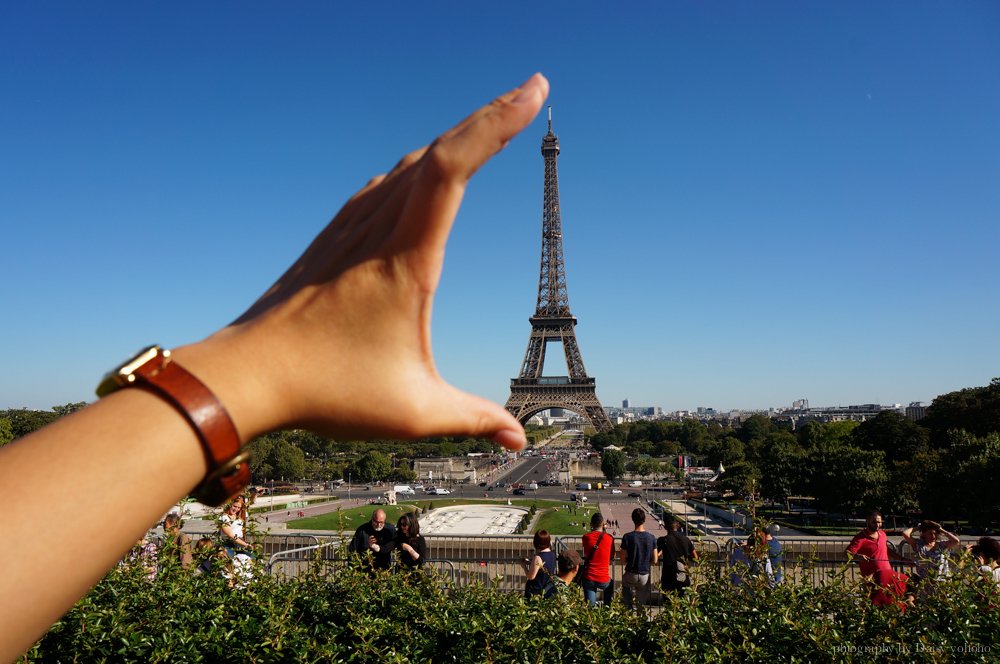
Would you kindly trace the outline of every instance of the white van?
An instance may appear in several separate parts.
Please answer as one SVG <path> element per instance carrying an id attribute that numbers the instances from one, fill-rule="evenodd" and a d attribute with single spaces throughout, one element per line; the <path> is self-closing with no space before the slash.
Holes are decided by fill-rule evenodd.
<path id="1" fill-rule="evenodd" d="M 640 480 L 634 480 L 629 483 L 629 486 L 634 487 L 638 487 L 642 486 L 642 481 Z"/>
<path id="2" fill-rule="evenodd" d="M 407 485 L 396 485 L 393 489 L 397 494 L 404 495 L 415 495 L 415 490 L 411 486 Z"/>
<path id="3" fill-rule="evenodd" d="M 539 487 L 538 483 L 532 482 L 527 485 L 527 489 L 530 490 L 537 491 Z"/>

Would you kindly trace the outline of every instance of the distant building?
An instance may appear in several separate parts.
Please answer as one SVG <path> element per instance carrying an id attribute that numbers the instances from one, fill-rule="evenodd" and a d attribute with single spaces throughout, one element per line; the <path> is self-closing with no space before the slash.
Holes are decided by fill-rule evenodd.
<path id="1" fill-rule="evenodd" d="M 904 414 L 906 418 L 914 421 L 918 421 L 925 417 L 927 408 L 923 404 L 922 402 L 911 402 L 905 409 Z"/>

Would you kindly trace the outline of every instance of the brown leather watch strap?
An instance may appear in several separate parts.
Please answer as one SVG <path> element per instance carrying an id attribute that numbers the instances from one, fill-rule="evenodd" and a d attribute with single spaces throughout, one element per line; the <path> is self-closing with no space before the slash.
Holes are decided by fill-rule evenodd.
<path id="1" fill-rule="evenodd" d="M 205 479 L 191 493 L 200 501 L 211 506 L 218 506 L 239 493 L 248 485 L 250 477 L 249 452 L 242 452 L 238 434 L 230 416 L 216 396 L 196 377 L 171 359 L 168 351 L 160 353 L 134 370 L 132 384 L 152 391 L 174 405 L 194 429 L 202 445 L 208 469 Z"/>

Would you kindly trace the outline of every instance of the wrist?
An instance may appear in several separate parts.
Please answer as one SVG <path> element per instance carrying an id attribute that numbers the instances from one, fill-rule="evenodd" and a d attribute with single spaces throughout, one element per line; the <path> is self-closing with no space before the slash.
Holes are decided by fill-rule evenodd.
<path id="1" fill-rule="evenodd" d="M 243 336 L 228 328 L 202 341 L 172 349 L 172 357 L 182 366 L 194 375 L 212 391 L 225 408 L 233 422 L 243 445 L 262 434 L 281 427 L 282 423 L 276 415 L 276 397 L 281 391 L 267 387 L 268 381 L 258 359 L 258 352 L 247 344 Z"/>

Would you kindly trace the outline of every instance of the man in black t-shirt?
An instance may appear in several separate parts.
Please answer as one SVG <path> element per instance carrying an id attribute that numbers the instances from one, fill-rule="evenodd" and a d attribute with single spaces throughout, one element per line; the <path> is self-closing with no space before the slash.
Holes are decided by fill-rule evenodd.
<path id="1" fill-rule="evenodd" d="M 619 554 L 625 570 L 622 578 L 623 590 L 622 594 L 625 605 L 630 608 L 637 608 L 647 605 L 649 598 L 650 565 L 657 561 L 656 538 L 645 530 L 646 513 L 642 508 L 635 508 L 631 515 L 635 530 L 623 536 Z M 637 601 L 633 606 L 633 595 Z"/>
<path id="2" fill-rule="evenodd" d="M 699 557 L 690 539 L 686 536 L 679 532 L 679 523 L 673 516 L 668 514 L 664 519 L 664 526 L 669 532 L 657 540 L 656 544 L 661 564 L 661 585 L 664 592 L 672 591 L 682 595 L 691 584 L 688 566 Z"/>
<path id="3" fill-rule="evenodd" d="M 356 530 L 349 549 L 365 558 L 371 555 L 370 562 L 372 573 L 376 569 L 388 570 L 391 566 L 392 552 L 394 547 L 395 529 L 391 524 L 386 523 L 386 513 L 381 509 L 375 509 L 370 522 L 364 524 Z"/>

